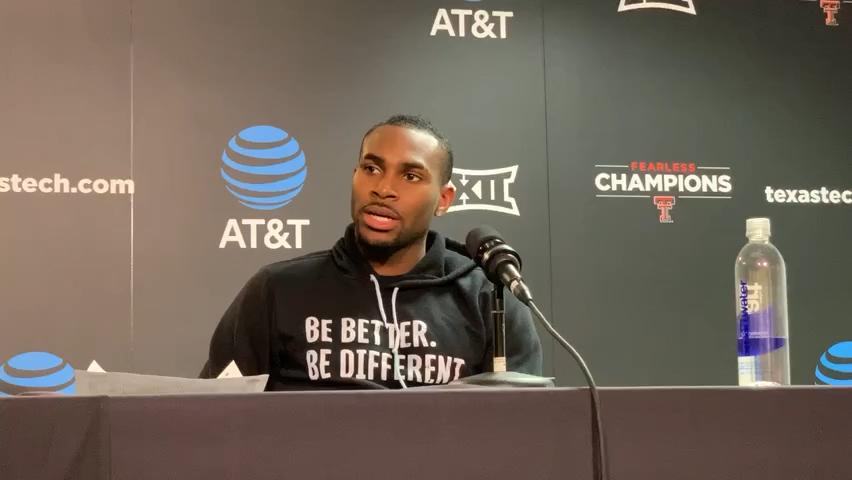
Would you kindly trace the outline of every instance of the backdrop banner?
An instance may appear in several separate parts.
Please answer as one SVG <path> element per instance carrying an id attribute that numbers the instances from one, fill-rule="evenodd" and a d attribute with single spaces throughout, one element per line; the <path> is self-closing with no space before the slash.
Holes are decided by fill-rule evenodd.
<path id="1" fill-rule="evenodd" d="M 583 356 L 600 386 L 734 385 L 737 381 L 735 258 L 745 241 L 746 218 L 771 217 L 773 238 L 787 264 L 792 372 L 794 384 L 827 383 L 852 381 L 827 367 L 852 361 L 852 329 L 849 324 L 852 219 L 852 56 L 852 0 L 665 0 L 437 0 L 399 1 L 207 0 L 9 0 L 0 5 L 0 90 L 0 132 L 5 150 L 0 165 L 0 267 L 0 363 L 42 372 L 86 367 L 94 360 L 107 371 L 193 377 L 202 369 L 212 331 L 240 288 L 261 266 L 332 247 L 350 221 L 350 187 L 362 136 L 371 126 L 397 113 L 423 114 L 448 136 L 455 152 L 455 203 L 433 228 L 460 241 L 477 225 L 496 227 L 522 256 L 524 274 L 542 311 Z M 282 144 L 301 169 L 276 203 L 258 203 L 242 189 L 254 174 L 235 171 L 236 162 L 253 161 L 243 142 Z M 544 347 L 546 376 L 555 376 L 559 385 L 585 384 L 575 362 L 539 328 Z M 74 391 L 70 377 L 53 387 Z"/>

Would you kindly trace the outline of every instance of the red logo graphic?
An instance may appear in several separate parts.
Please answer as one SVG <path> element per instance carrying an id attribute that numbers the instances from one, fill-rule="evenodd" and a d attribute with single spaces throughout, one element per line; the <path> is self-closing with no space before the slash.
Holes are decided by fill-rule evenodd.
<path id="1" fill-rule="evenodd" d="M 666 224 L 674 223 L 670 213 L 676 203 L 689 203 L 713 199 L 731 199 L 733 188 L 730 167 L 716 166 L 701 166 L 694 163 L 640 160 L 628 162 L 624 164 L 599 164 L 594 167 L 601 170 L 594 176 L 594 184 L 597 190 L 596 197 L 624 199 L 628 198 L 641 199 L 645 202 L 652 200 L 659 212 L 659 223 Z"/>
<path id="2" fill-rule="evenodd" d="M 838 26 L 837 19 L 837 15 L 841 7 L 841 0 L 820 0 L 820 6 L 826 15 L 826 25 L 831 26 Z"/>
<path id="3" fill-rule="evenodd" d="M 660 213 L 659 219 L 660 223 L 674 223 L 670 215 L 670 211 L 675 204 L 675 196 L 654 196 L 653 201 Z"/>
<path id="4" fill-rule="evenodd" d="M 844 6 L 844 4 L 852 4 L 852 0 L 798 0 L 801 2 L 806 3 L 818 3 L 820 9 L 824 12 L 825 18 L 825 25 L 835 27 L 839 25 L 838 19 L 839 13 Z"/>

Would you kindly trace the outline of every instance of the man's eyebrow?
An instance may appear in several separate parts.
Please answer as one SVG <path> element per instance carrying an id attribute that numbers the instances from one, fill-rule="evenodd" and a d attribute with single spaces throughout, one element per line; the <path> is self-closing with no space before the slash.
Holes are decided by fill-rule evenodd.
<path id="1" fill-rule="evenodd" d="M 385 159 L 379 156 L 372 153 L 367 153 L 363 156 L 365 160 L 370 160 L 379 165 L 380 166 L 384 166 L 386 163 Z"/>
<path id="2" fill-rule="evenodd" d="M 421 170 L 428 170 L 426 166 L 426 165 L 421 162 L 413 161 L 406 161 L 402 163 L 402 165 L 405 170 L 410 170 L 414 169 Z"/>
<path id="3" fill-rule="evenodd" d="M 411 160 L 406 160 L 401 163 L 401 167 L 405 170 L 422 170 L 427 171 L 428 169 L 426 165 L 423 162 Z M 386 160 L 384 158 L 372 153 L 365 153 L 363 159 L 365 160 L 369 160 L 377 164 L 378 166 L 383 167 L 387 164 Z"/>

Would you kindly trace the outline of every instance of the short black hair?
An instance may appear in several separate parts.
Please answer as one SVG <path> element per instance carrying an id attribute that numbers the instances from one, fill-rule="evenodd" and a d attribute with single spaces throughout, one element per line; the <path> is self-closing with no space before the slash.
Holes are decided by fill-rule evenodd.
<path id="1" fill-rule="evenodd" d="M 437 140 L 444 151 L 445 157 L 442 172 L 441 171 L 442 184 L 448 183 L 451 179 L 454 161 L 453 151 L 448 139 L 442 134 L 437 129 L 429 120 L 420 115 L 397 114 L 390 117 L 386 120 L 373 126 L 364 134 L 361 144 L 361 152 L 363 148 L 364 141 L 369 134 L 379 127 L 384 126 L 400 126 L 424 132 L 429 134 Z"/>

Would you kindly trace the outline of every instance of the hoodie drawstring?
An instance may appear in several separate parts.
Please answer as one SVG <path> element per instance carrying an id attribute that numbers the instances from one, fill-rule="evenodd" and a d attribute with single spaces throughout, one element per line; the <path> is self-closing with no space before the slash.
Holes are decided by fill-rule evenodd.
<path id="1" fill-rule="evenodd" d="M 397 341 L 390 344 L 390 348 L 392 349 L 394 365 L 394 373 L 399 379 L 400 384 L 403 388 L 407 388 L 400 367 L 398 348 L 399 327 L 397 321 L 396 302 L 396 298 L 399 288 L 395 287 L 392 294 L 392 308 L 393 322 L 396 329 L 396 337 Z M 375 276 L 371 274 L 370 277 L 372 282 L 374 283 L 376 295 L 383 321 L 388 331 L 390 343 L 391 337 L 391 332 L 385 312 L 379 284 Z"/>

